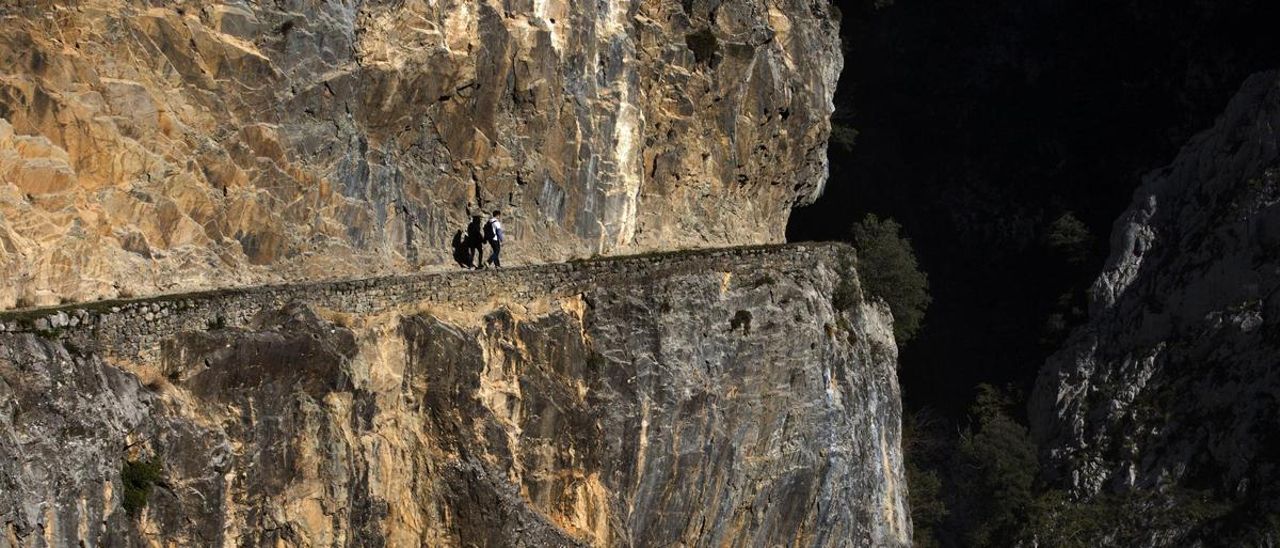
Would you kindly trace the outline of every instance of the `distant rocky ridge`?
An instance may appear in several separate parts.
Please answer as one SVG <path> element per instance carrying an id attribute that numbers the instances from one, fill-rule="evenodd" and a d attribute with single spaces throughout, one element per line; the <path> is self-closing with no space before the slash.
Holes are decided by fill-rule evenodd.
<path id="1" fill-rule="evenodd" d="M 1050 477 L 1084 497 L 1110 493 L 1194 491 L 1230 506 L 1227 514 L 1195 531 L 1175 532 L 1169 543 L 1188 546 L 1196 537 L 1215 545 L 1273 545 L 1280 541 L 1280 360 L 1280 72 L 1267 72 L 1250 77 L 1213 128 L 1191 140 L 1170 166 L 1149 176 L 1135 194 L 1133 204 L 1114 226 L 1111 257 L 1093 287 L 1090 320 L 1042 370 L 1031 403 L 1032 431 L 1043 448 Z"/>
<path id="2" fill-rule="evenodd" d="M 838 245 L 803 245 L 663 254 L 530 267 L 500 272 L 437 274 L 364 281 L 252 288 L 2 314 L 0 340 L 0 544 L 138 546 L 159 543 L 195 545 L 766 546 L 908 546 L 910 526 L 900 450 L 900 405 L 891 319 L 884 305 L 863 299 L 851 249 Z M 123 501 L 139 492 L 122 478 L 125 462 L 157 462 L 162 470 L 144 506 L 129 516 Z"/>
<path id="3" fill-rule="evenodd" d="M 826 0 L 663 1 L 649 0 L 566 1 L 222 2 L 115 0 L 0 3 L 0 252 L 0 309 L 277 281 L 364 276 L 413 271 L 448 262 L 450 239 L 471 212 L 503 208 L 514 260 L 526 263 L 639 251 L 781 242 L 790 209 L 815 199 L 825 181 L 831 98 L 842 63 L 835 15 Z"/>

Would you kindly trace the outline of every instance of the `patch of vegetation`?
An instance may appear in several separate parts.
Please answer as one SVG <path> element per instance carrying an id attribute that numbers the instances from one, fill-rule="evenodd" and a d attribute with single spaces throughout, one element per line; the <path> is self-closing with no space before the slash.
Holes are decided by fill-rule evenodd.
<path id="1" fill-rule="evenodd" d="M 1144 491 L 1103 495 L 1087 501 L 1071 501 L 1062 491 L 1050 490 L 1038 497 L 1028 509 L 1027 518 L 1021 540 L 1026 543 L 1052 544 L 1066 548 L 1089 548 L 1103 543 L 1120 546 L 1147 544 L 1153 534 L 1178 538 L 1193 533 L 1195 529 L 1227 514 L 1231 506 L 1215 499 L 1206 493 L 1182 489 L 1173 489 L 1166 493 Z M 1175 540 L 1171 545 L 1181 544 Z"/>
<path id="2" fill-rule="evenodd" d="M 930 432 L 940 425 L 927 411 L 903 415 L 903 442 L 905 466 L 915 546 L 922 548 L 930 548 L 941 546 L 937 539 L 937 530 L 950 513 L 943 499 L 943 483 L 935 466 L 931 466 L 933 460 L 940 456 L 939 437 Z"/>
<path id="3" fill-rule="evenodd" d="M 843 258 L 839 268 L 840 279 L 834 289 L 832 300 L 833 304 L 837 310 L 850 310 L 865 298 L 861 288 L 854 274 L 854 264 Z"/>
<path id="4" fill-rule="evenodd" d="M 854 127 L 840 122 L 833 122 L 830 137 L 830 142 L 834 145 L 839 147 L 847 153 L 852 152 L 857 140 L 859 133 Z"/>
<path id="5" fill-rule="evenodd" d="M 136 517 L 146 505 L 155 485 L 162 479 L 163 469 L 163 463 L 158 455 L 146 460 L 126 460 L 122 466 L 121 477 L 124 489 L 123 496 L 123 506 L 130 517 Z"/>
<path id="6" fill-rule="evenodd" d="M 835 109 L 831 116 L 831 130 L 829 141 L 831 147 L 837 148 L 847 154 L 852 153 L 860 133 L 854 125 L 856 121 L 856 110 L 849 101 L 835 104 Z M 848 55 L 847 49 L 849 42 L 842 35 L 841 40 L 841 48 Z"/>
<path id="7" fill-rule="evenodd" d="M 920 329 L 930 301 L 928 277 L 919 269 L 911 242 L 901 234 L 901 225 L 891 219 L 881 220 L 872 213 L 852 227 L 852 239 L 858 253 L 857 270 L 863 286 L 868 293 L 885 301 L 893 313 L 895 338 L 900 345 L 910 341 Z"/>
<path id="8" fill-rule="evenodd" d="M 1094 245 L 1094 239 L 1087 226 L 1071 212 L 1065 212 L 1050 224 L 1045 234 L 1045 242 L 1050 249 L 1066 258 L 1067 262 L 1072 265 L 1080 265 L 1088 259 L 1090 251 Z"/>
<path id="9" fill-rule="evenodd" d="M 1040 471 L 1035 445 L 1024 426 L 1012 417 L 1024 403 L 1018 392 L 980 384 L 967 424 L 956 430 L 930 418 L 926 411 L 904 416 L 904 449 L 913 521 L 913 538 L 918 546 L 962 545 L 969 546 L 1050 546 L 1061 547 L 1148 545 L 1153 534 L 1175 539 L 1194 534 L 1196 529 L 1228 514 L 1230 506 L 1204 492 L 1174 488 L 1164 492 L 1142 491 L 1100 495 L 1086 500 L 1075 500 L 1039 480 Z"/>
<path id="10" fill-rule="evenodd" d="M 955 463 L 958 487 L 972 498 L 965 507 L 972 525 L 964 536 L 970 545 L 979 546 L 1003 545 L 1002 540 L 1016 538 L 1021 526 L 1027 519 L 1025 512 L 1035 498 L 1033 485 L 1039 472 L 1036 448 L 1025 427 L 1012 419 L 1010 413 L 1016 399 L 1008 393 L 984 384 L 979 386 L 977 398 L 972 411 L 973 423 L 961 433 Z"/>

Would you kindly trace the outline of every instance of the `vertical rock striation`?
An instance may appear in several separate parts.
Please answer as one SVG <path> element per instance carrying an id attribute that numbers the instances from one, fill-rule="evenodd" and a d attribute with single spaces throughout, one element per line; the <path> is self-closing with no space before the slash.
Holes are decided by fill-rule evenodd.
<path id="1" fill-rule="evenodd" d="M 1150 175 L 1136 193 L 1132 207 L 1117 221 L 1112 238 L 1112 254 L 1092 290 L 1091 320 L 1047 364 L 1040 375 L 1031 406 L 1033 432 L 1042 445 L 1051 475 L 1083 495 L 1153 489 L 1207 491 L 1231 506 L 1229 531 L 1243 536 L 1231 542 L 1261 543 L 1249 530 L 1270 528 L 1275 543 L 1275 523 L 1264 516 L 1280 511 L 1280 428 L 1280 211 L 1280 74 L 1269 72 L 1251 77 L 1212 129 L 1191 140 L 1171 166 Z"/>
<path id="2" fill-rule="evenodd" d="M 152 348 L 114 346 L 83 334 L 111 309 L 66 314 L 83 322 L 60 331 L 32 331 L 6 320 L 0 343 L 0 538 L 15 546 L 87 544 L 273 545 L 692 546 L 907 546 L 911 540 L 900 448 L 900 410 L 891 322 L 885 306 L 863 301 L 855 274 L 832 266 L 853 260 L 844 247 L 813 251 L 796 247 L 592 262 L 581 266 L 609 279 L 608 284 L 558 286 L 532 294 L 520 280 L 567 268 L 560 264 L 497 274 L 450 275 L 466 282 L 431 299 L 404 302 L 388 287 L 372 283 L 334 309 L 298 301 L 255 314 L 149 339 Z M 123 510 L 122 463 L 155 458 L 162 464 L 162 476 L 136 517 Z M 200 316 L 200 308 L 235 299 L 257 302 L 255 293 L 188 297 L 168 314 Z M 167 311 L 144 301 L 114 309 Z"/>
<path id="3" fill-rule="evenodd" d="M 40 1 L 0 5 L 0 194 L 0 279 L 0 309 L 285 279 L 299 280 L 407 271 L 448 262 L 449 242 L 468 214 L 499 207 L 506 211 L 512 257 L 529 263 L 634 251 L 781 242 L 791 207 L 814 200 L 825 181 L 831 99 L 842 62 L 834 13 L 826 0 L 746 0 L 738 2 L 631 0 L 572 2 L 566 0 L 354 2 L 148 2 L 140 0 Z"/>

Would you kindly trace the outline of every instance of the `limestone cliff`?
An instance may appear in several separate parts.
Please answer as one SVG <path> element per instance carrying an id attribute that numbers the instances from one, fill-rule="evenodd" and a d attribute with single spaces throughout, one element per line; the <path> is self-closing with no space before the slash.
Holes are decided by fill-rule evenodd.
<path id="1" fill-rule="evenodd" d="M 480 0 L 222 2 L 118 0 L 0 2 L 0 280 L 0 309 L 280 280 L 300 280 L 410 271 L 447 262 L 451 238 L 472 211 L 504 209 L 513 259 L 527 263 L 623 252 L 781 242 L 791 207 L 814 200 L 825 180 L 831 97 L 842 64 L 835 17 L 826 0 L 609 0 L 591 3 L 562 0 Z"/>
<path id="2" fill-rule="evenodd" d="M 848 247 L 823 245 L 744 249 L 609 259 L 481 273 L 434 274 L 357 282 L 277 286 L 0 315 L 0 540 L 13 546 L 178 544 L 182 545 L 507 546 L 615 545 L 620 546 L 904 546 L 911 542 L 901 458 L 896 352 L 886 307 L 863 300 Z M 144 506 L 132 517 L 124 509 L 123 466 L 153 459 L 163 469 Z"/>
<path id="3" fill-rule="evenodd" d="M 1264 542 L 1254 532 L 1268 529 L 1272 545 L 1279 539 L 1274 516 L 1280 509 L 1280 408 L 1276 399 L 1280 391 L 1280 74 L 1272 72 L 1251 77 L 1213 128 L 1192 140 L 1170 166 L 1148 177 L 1113 230 L 1111 256 L 1092 290 L 1091 319 L 1048 363 L 1039 378 L 1031 406 L 1033 432 L 1043 446 L 1051 475 L 1084 496 L 1142 489 L 1169 492 L 1178 489 L 1205 491 L 1230 505 L 1226 530 L 1241 537 L 1213 537 L 1210 545 L 1257 545 Z M 1174 537 L 1170 544 L 1188 545 L 1190 540 Z"/>

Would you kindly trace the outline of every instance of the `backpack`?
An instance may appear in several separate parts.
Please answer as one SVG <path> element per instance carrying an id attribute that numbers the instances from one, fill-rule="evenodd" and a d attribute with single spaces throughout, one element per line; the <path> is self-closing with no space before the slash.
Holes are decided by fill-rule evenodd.
<path id="1" fill-rule="evenodd" d="M 496 240 L 496 234 L 494 226 L 494 220 L 491 219 L 485 223 L 483 229 L 484 237 L 485 241 L 492 241 Z"/>

